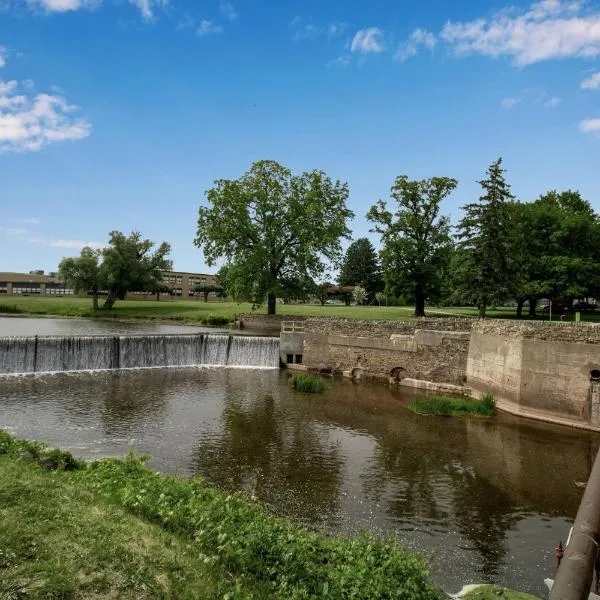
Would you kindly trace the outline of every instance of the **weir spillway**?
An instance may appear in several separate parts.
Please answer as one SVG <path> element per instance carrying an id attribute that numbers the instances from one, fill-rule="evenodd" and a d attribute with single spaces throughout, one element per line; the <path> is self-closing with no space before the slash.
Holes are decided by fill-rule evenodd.
<path id="1" fill-rule="evenodd" d="M 279 338 L 217 334 L 188 334 L 182 335 L 85 336 L 67 337 L 42 336 L 0 338 L 0 374 L 19 374 L 170 367 L 219 366 L 258 368 L 277 368 L 279 364 Z"/>

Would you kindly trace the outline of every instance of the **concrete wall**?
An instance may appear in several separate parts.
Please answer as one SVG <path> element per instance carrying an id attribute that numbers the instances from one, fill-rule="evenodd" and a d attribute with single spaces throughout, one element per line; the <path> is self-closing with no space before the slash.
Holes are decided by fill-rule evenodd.
<path id="1" fill-rule="evenodd" d="M 452 384 L 461 384 L 465 374 L 471 321 L 451 319 L 438 319 L 403 322 L 384 321 L 376 322 L 335 319 L 319 319 L 307 318 L 304 323 L 305 330 L 303 363 L 308 369 L 341 373 L 357 377 L 387 379 L 413 379 Z"/>
<path id="2" fill-rule="evenodd" d="M 475 323 L 472 331 L 467 366 L 467 382 L 476 394 L 491 393 L 509 410 L 519 413 L 537 414 L 564 418 L 576 423 L 589 423 L 596 426 L 600 425 L 600 416 L 591 410 L 591 370 L 600 368 L 600 327 L 593 324 L 558 324 L 484 321 Z"/>

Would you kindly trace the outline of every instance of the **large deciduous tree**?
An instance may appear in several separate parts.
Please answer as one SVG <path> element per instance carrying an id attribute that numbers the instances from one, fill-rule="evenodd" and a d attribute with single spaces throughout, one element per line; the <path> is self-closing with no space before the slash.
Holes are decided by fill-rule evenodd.
<path id="1" fill-rule="evenodd" d="M 137 231 L 127 236 L 117 230 L 110 233 L 109 245 L 102 250 L 94 250 L 87 247 L 82 250 L 80 256 L 63 259 L 59 266 L 59 277 L 74 289 L 76 293 L 92 293 L 94 309 L 98 309 L 98 295 L 101 290 L 106 291 L 107 295 L 103 308 L 112 308 L 117 299 L 123 299 L 128 291 L 151 291 L 156 293 L 163 288 L 162 273 L 171 269 L 171 263 L 167 258 L 171 247 L 164 241 L 155 252 L 150 252 L 155 244 L 149 240 L 144 240 Z"/>
<path id="2" fill-rule="evenodd" d="M 367 293 L 367 298 L 370 302 L 375 298 L 375 294 L 383 289 L 383 284 L 380 265 L 375 249 L 370 241 L 366 238 L 361 238 L 354 241 L 347 249 L 338 278 L 339 284 L 343 286 L 358 286 L 364 289 Z"/>
<path id="3" fill-rule="evenodd" d="M 381 200 L 368 211 L 367 218 L 376 225 L 373 230 L 381 234 L 382 249 L 380 254 L 387 282 L 398 290 L 410 293 L 415 299 L 415 316 L 420 317 L 425 316 L 425 302 L 429 294 L 436 292 L 440 282 L 440 274 L 447 262 L 451 245 L 449 217 L 440 216 L 440 203 L 457 187 L 457 181 L 451 178 L 439 177 L 417 181 L 411 181 L 404 175 L 397 178 L 391 190 L 391 195 L 399 207 L 394 211 L 388 210 L 385 202 Z"/>
<path id="4" fill-rule="evenodd" d="M 153 253 L 152 250 L 155 245 L 150 239 L 142 239 L 140 232 L 134 232 L 128 236 L 118 231 L 110 232 L 109 245 L 103 251 L 102 273 L 108 293 L 103 308 L 112 308 L 116 300 L 125 298 L 127 291 L 141 291 L 154 290 L 162 280 L 162 272 L 172 269 L 172 263 L 167 258 L 170 252 L 170 245 L 164 241 Z"/>
<path id="5" fill-rule="evenodd" d="M 73 289 L 76 294 L 92 294 L 93 309 L 98 311 L 98 297 L 99 291 L 104 287 L 103 275 L 100 260 L 102 251 L 88 247 L 84 247 L 78 257 L 69 257 L 63 258 L 59 264 L 58 273 L 60 280 Z"/>
<path id="6" fill-rule="evenodd" d="M 266 160 L 254 163 L 248 172 L 236 180 L 217 179 L 213 188 L 206 192 L 208 206 L 200 206 L 197 233 L 194 243 L 203 250 L 207 263 L 212 266 L 220 258 L 227 260 L 227 288 L 234 297 L 251 299 L 256 304 L 262 304 L 267 298 L 268 314 L 276 314 L 276 296 L 281 293 L 286 282 L 319 278 L 325 269 L 325 259 L 337 264 L 341 256 L 341 238 L 350 236 L 347 221 L 354 215 L 346 206 L 348 191 L 347 183 L 334 182 L 321 171 L 313 171 L 294 176 L 291 171 L 274 161 Z"/>
<path id="7" fill-rule="evenodd" d="M 511 208 L 514 198 L 504 176 L 505 171 L 502 167 L 502 159 L 500 158 L 487 169 L 487 179 L 478 182 L 484 190 L 478 201 L 464 206 L 465 215 L 458 225 L 458 247 L 455 276 L 455 282 L 459 296 L 478 305 L 480 318 L 484 318 L 488 302 L 502 300 L 509 295 L 514 285 L 515 276 L 514 265 L 514 240 L 512 231 Z"/>

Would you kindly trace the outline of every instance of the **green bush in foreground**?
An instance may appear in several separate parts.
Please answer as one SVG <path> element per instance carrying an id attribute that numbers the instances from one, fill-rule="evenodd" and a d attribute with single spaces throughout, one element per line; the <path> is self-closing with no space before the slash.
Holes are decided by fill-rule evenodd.
<path id="1" fill-rule="evenodd" d="M 462 398 L 457 398 L 438 396 L 419 398 L 412 400 L 409 405 L 409 409 L 418 414 L 445 416 L 456 416 L 473 415 L 483 417 L 488 417 L 496 414 L 496 401 L 491 395 L 487 394 L 480 400 L 473 400 Z"/>
<path id="2" fill-rule="evenodd" d="M 294 374 L 289 380 L 289 386 L 298 391 L 306 393 L 323 393 L 328 387 L 325 381 L 321 378 L 306 374 Z"/>
<path id="3" fill-rule="evenodd" d="M 428 573 L 423 559 L 399 547 L 393 540 L 377 538 L 367 535 L 352 538 L 327 536 L 295 525 L 285 519 L 272 517 L 262 505 L 248 500 L 243 493 L 228 494 L 206 487 L 199 478 L 187 480 L 152 472 L 139 457 L 129 456 L 122 460 L 109 459 L 87 464 L 73 459 L 76 468 L 71 471 L 44 475 L 56 483 L 58 477 L 103 502 L 108 502 L 169 534 L 179 543 L 184 542 L 211 572 L 219 573 L 230 591 L 223 598 L 283 598 L 295 600 L 314 598 L 433 600 L 439 597 L 439 591 L 427 582 Z M 0 431 L 0 454 L 20 460 L 24 449 L 31 452 L 30 462 L 35 462 L 52 452 L 40 444 L 16 440 Z M 64 471 L 70 461 L 65 459 L 56 469 Z M 85 544 L 99 544 L 98 540 L 88 538 Z M 29 495 L 26 502 L 35 502 L 35 497 Z M 84 540 L 74 539 L 73 544 L 81 544 Z M 95 535 L 91 531 L 83 538 Z"/>

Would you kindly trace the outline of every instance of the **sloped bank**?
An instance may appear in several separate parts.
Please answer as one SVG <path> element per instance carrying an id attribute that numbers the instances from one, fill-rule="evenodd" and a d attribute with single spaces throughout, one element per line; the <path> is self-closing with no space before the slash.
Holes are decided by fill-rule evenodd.
<path id="1" fill-rule="evenodd" d="M 433 600 L 441 593 L 429 583 L 425 562 L 417 555 L 404 550 L 392 540 L 370 537 L 329 537 L 269 515 L 264 507 L 241 494 L 227 494 L 205 486 L 200 479 L 186 480 L 151 472 L 139 458 L 112 459 L 86 464 L 65 453 L 46 449 L 40 444 L 15 439 L 0 430 L 0 476 L 5 483 L 0 491 L 0 531 L 4 543 L 0 553 L 0 593 L 17 597 L 122 597 L 134 594 L 136 598 L 176 597 L 181 598 L 374 598 Z"/>

